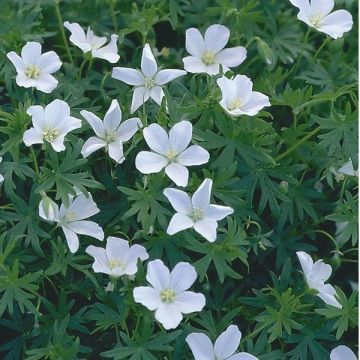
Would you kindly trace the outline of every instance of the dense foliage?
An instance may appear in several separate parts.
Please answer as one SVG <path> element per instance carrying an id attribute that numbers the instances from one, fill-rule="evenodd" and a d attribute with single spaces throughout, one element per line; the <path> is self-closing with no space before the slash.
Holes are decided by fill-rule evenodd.
<path id="1" fill-rule="evenodd" d="M 338 345 L 347 345 L 355 351 L 357 339 L 357 177 L 337 172 L 351 158 L 354 168 L 358 169 L 357 148 L 357 2 L 353 0 L 336 0 L 336 8 L 345 8 L 354 15 L 354 28 L 336 41 L 298 21 L 296 8 L 287 0 L 92 0 L 2 0 L 0 16 L 0 148 L 0 173 L 4 178 L 0 191 L 0 359 L 157 359 L 184 360 L 193 358 L 185 339 L 190 332 L 204 332 L 214 341 L 230 324 L 237 324 L 242 333 L 241 349 L 263 360 L 329 359 L 329 352 Z M 93 112 L 103 119 L 113 99 L 118 99 L 124 120 L 137 115 L 144 126 L 156 123 L 168 129 L 182 119 L 193 123 L 193 141 L 211 153 L 208 164 L 191 167 L 186 193 L 193 194 L 206 177 L 213 180 L 212 203 L 233 207 L 234 213 L 219 222 L 216 242 L 209 242 L 191 228 L 169 236 L 166 230 L 174 210 L 162 190 L 176 185 L 163 173 L 144 175 L 135 168 L 135 155 L 148 148 L 140 129 L 124 146 L 125 162 L 117 164 L 101 149 L 86 158 L 81 154 L 83 143 L 95 133 L 79 113 L 83 110 Z M 230 46 L 245 46 L 248 56 L 241 65 L 230 70 L 229 75 L 244 74 L 252 79 L 255 90 L 269 96 L 271 105 L 254 116 L 231 117 L 220 106 L 221 93 L 214 76 L 189 73 L 164 86 L 165 98 L 161 106 L 150 100 L 131 116 L 132 87 L 111 77 L 113 66 L 139 68 L 143 45 L 150 44 L 159 68 L 183 69 L 182 58 L 188 55 L 184 46 L 186 28 L 195 27 L 204 30 L 212 24 L 225 24 L 230 30 Z M 71 254 L 61 228 L 39 217 L 39 203 L 46 195 L 58 204 L 68 202 L 74 186 L 86 195 L 90 194 L 101 211 L 91 219 L 101 226 L 105 235 L 123 238 L 146 247 L 150 259 L 139 263 L 136 276 L 115 279 L 92 270 L 94 259 L 84 251 L 90 245 L 105 247 L 105 243 L 82 234 L 78 251 Z M 146 285 L 147 261 L 161 259 L 171 270 L 178 262 L 187 262 L 195 266 L 198 277 L 191 289 L 206 296 L 206 304 L 202 311 L 187 315 L 175 330 L 165 330 L 150 311 L 133 299 L 133 287 Z M 71 115 L 82 120 L 82 126 L 65 136 L 66 151 L 56 152 L 49 144 L 26 146 L 23 141 L 24 132 L 33 125 L 27 110 L 32 104 L 45 106 L 55 99 L 65 100 L 71 108 Z M 11 50 L 19 54 L 26 41 L 39 41 L 46 51 L 55 50 L 63 64 L 55 76 L 60 83 L 52 93 L 17 86 L 15 68 L 6 56 Z M 91 59 L 69 41 L 70 32 L 63 26 L 63 21 L 76 22 L 102 36 L 117 34 L 120 59 L 115 65 L 98 58 Z M 331 284 L 335 286 L 341 308 L 326 304 L 307 286 L 296 251 L 304 251 L 332 266 Z"/>

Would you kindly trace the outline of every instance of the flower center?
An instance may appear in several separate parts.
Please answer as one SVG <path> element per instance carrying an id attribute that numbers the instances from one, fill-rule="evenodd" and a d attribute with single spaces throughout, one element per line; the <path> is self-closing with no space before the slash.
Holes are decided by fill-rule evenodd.
<path id="1" fill-rule="evenodd" d="M 58 135 L 58 130 L 56 129 L 48 129 L 43 131 L 43 137 L 46 141 L 51 142 L 53 142 L 56 138 Z"/>
<path id="2" fill-rule="evenodd" d="M 199 208 L 193 208 L 191 216 L 194 221 L 197 221 L 202 219 L 203 215 L 203 209 Z"/>
<path id="3" fill-rule="evenodd" d="M 167 288 L 163 290 L 162 290 L 160 294 L 161 300 L 164 302 L 168 303 L 172 303 L 175 299 L 176 294 L 175 293 L 172 289 Z"/>
<path id="4" fill-rule="evenodd" d="M 211 52 L 206 52 L 202 57 L 202 61 L 203 61 L 205 65 L 211 65 L 215 63 L 215 54 Z"/>
<path id="5" fill-rule="evenodd" d="M 119 267 L 123 269 L 124 268 L 122 262 L 118 259 L 112 259 L 110 260 L 109 261 L 109 266 L 111 270 L 112 270 L 117 267 Z"/>
<path id="6" fill-rule="evenodd" d="M 151 78 L 149 78 L 145 77 L 144 82 L 144 86 L 148 89 L 152 88 L 154 85 L 155 84 L 153 79 Z"/>
<path id="7" fill-rule="evenodd" d="M 105 140 L 109 143 L 114 142 L 115 138 L 115 132 L 116 131 L 110 130 L 106 132 L 105 135 Z"/>
<path id="8" fill-rule="evenodd" d="M 313 16 L 310 20 L 310 21 L 315 28 L 318 28 L 321 24 L 323 19 L 323 15 L 319 13 L 317 13 L 317 14 Z"/>
<path id="9" fill-rule="evenodd" d="M 67 212 L 64 217 L 63 220 L 65 222 L 71 222 L 75 220 L 76 220 L 76 216 L 75 212 L 71 211 L 69 212 Z"/>
<path id="10" fill-rule="evenodd" d="M 171 149 L 165 154 L 166 157 L 170 162 L 175 160 L 178 154 L 177 153 L 177 152 Z"/>
<path id="11" fill-rule="evenodd" d="M 240 107 L 242 104 L 242 100 L 239 98 L 238 98 L 234 100 L 229 103 L 228 108 L 229 111 L 232 111 L 236 109 L 240 108 Z"/>
<path id="12" fill-rule="evenodd" d="M 39 77 L 40 73 L 40 68 L 36 65 L 28 65 L 26 69 L 25 70 L 25 74 L 27 78 L 32 79 L 37 79 Z"/>

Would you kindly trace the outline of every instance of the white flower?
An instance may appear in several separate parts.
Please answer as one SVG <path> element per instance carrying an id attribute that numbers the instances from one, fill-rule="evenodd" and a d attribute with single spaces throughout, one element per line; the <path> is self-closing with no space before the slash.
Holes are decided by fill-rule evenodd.
<path id="1" fill-rule="evenodd" d="M 4 178 L 2 174 L 0 174 L 0 182 L 1 184 L 4 180 Z M 3 159 L 0 155 L 0 163 L 1 163 Z"/>
<path id="2" fill-rule="evenodd" d="M 136 302 L 140 303 L 150 310 L 155 312 L 155 317 L 164 327 L 167 330 L 175 328 L 180 324 L 184 314 L 188 314 L 194 312 L 201 311 L 205 305 L 205 299 L 204 294 L 187 291 L 198 277 L 194 267 L 188 263 L 182 262 L 178 263 L 174 268 L 171 273 L 161 260 L 156 260 L 148 263 L 146 279 L 151 286 L 143 286 L 134 288 L 133 294 Z"/>
<path id="3" fill-rule="evenodd" d="M 188 146 L 192 138 L 192 124 L 188 121 L 183 120 L 177 123 L 171 128 L 168 135 L 164 129 L 157 124 L 152 124 L 148 127 L 144 129 L 143 134 L 146 142 L 152 151 L 141 151 L 137 156 L 135 162 L 136 167 L 141 173 L 145 174 L 158 173 L 165 167 L 165 172 L 174 183 L 179 186 L 187 186 L 189 173 L 186 166 L 200 165 L 208 162 L 209 158 L 209 153 L 204 149 L 198 145 Z"/>
<path id="4" fill-rule="evenodd" d="M 170 188 L 164 189 L 164 194 L 168 199 L 173 207 L 177 212 L 173 216 L 168 226 L 167 232 L 170 236 L 185 229 L 192 228 L 210 242 L 215 242 L 217 235 L 217 222 L 234 212 L 231 207 L 210 204 L 210 200 L 212 185 L 212 179 L 205 179 L 203 182 L 193 195 L 191 199 L 187 193 L 176 189 Z"/>
<path id="5" fill-rule="evenodd" d="M 114 63 L 118 62 L 119 58 L 117 44 L 118 36 L 114 34 L 111 35 L 111 39 L 108 45 L 104 46 L 107 40 L 107 37 L 100 37 L 96 36 L 89 26 L 86 33 L 78 23 L 71 23 L 65 20 L 64 25 L 71 33 L 70 40 L 73 44 L 81 49 L 85 53 L 91 52 L 92 58 L 100 58 L 109 61 L 110 63 Z"/>
<path id="6" fill-rule="evenodd" d="M 27 110 L 27 112 L 32 118 L 32 123 L 33 127 L 25 131 L 23 138 L 23 140 L 26 146 L 30 146 L 33 144 L 43 144 L 45 140 L 50 143 L 54 150 L 58 152 L 65 150 L 64 139 L 67 133 L 73 130 L 81 127 L 81 120 L 75 118 L 70 115 L 70 107 L 65 101 L 59 100 L 54 100 L 44 108 L 39 105 L 30 106 Z"/>
<path id="7" fill-rule="evenodd" d="M 137 271 L 137 262 L 139 258 L 142 261 L 146 260 L 149 256 L 144 247 L 139 245 L 134 245 L 129 247 L 129 241 L 115 237 L 109 237 L 107 240 L 106 249 L 100 247 L 90 246 L 86 247 L 86 252 L 95 259 L 93 266 L 94 272 L 99 272 L 107 274 L 113 277 L 118 277 L 124 275 L 134 275 Z"/>
<path id="8" fill-rule="evenodd" d="M 141 70 L 131 69 L 133 68 L 117 67 L 113 68 L 112 77 L 135 87 L 133 94 L 131 109 L 131 113 L 133 113 L 144 103 L 151 97 L 156 103 L 160 105 L 164 94 L 162 86 L 175 79 L 186 74 L 186 72 L 182 70 L 172 69 L 159 70 L 156 61 L 149 45 L 150 44 L 145 44 L 142 55 L 141 64 Z"/>
<path id="9" fill-rule="evenodd" d="M 290 2 L 300 10 L 297 16 L 298 19 L 304 22 L 308 25 L 326 34 L 335 39 L 342 37 L 344 33 L 350 31 L 353 25 L 352 15 L 347 10 L 338 10 L 331 13 L 334 7 L 334 0 L 290 0 Z"/>
<path id="10" fill-rule="evenodd" d="M 122 113 L 119 104 L 117 100 L 113 100 L 104 118 L 104 121 L 100 120 L 96 115 L 88 111 L 82 110 L 80 113 L 91 126 L 97 136 L 91 137 L 86 141 L 82 148 L 81 152 L 84 157 L 88 156 L 92 153 L 101 148 L 105 147 L 108 152 L 110 157 L 118 163 L 122 163 L 125 159 L 123 152 L 123 143 L 131 139 L 131 138 L 142 125 L 139 118 L 132 118 L 120 124 L 122 119 Z"/>
<path id="11" fill-rule="evenodd" d="M 98 224 L 92 221 L 84 220 L 98 213 L 99 209 L 93 200 L 91 194 L 88 194 L 88 198 L 82 193 L 74 198 L 73 196 L 69 195 L 69 205 L 67 208 L 63 203 L 59 209 L 56 203 L 48 204 L 42 200 L 39 205 L 39 216 L 48 221 L 59 223 L 65 235 L 70 250 L 73 254 L 79 249 L 79 242 L 78 235 L 86 235 L 102 241 L 104 238 L 104 232 Z"/>
<path id="12" fill-rule="evenodd" d="M 348 162 L 347 162 L 337 170 L 337 172 L 345 175 L 352 176 L 358 176 L 358 171 L 355 171 L 351 158 L 349 158 Z"/>
<path id="13" fill-rule="evenodd" d="M 310 255 L 302 251 L 296 252 L 301 265 L 307 282 L 309 287 L 310 288 L 318 291 L 317 296 L 321 298 L 325 303 L 333 306 L 338 308 L 342 308 L 341 304 L 337 300 L 335 297 L 336 291 L 332 285 L 328 284 L 324 284 L 325 282 L 330 276 L 332 272 L 332 269 L 330 265 L 324 263 L 323 260 L 319 260 L 314 263 Z"/>
<path id="14" fill-rule="evenodd" d="M 357 360 L 356 356 L 355 355 L 352 351 L 351 349 L 346 346 L 342 345 L 340 345 L 332 350 L 330 354 L 330 360 Z"/>
<path id="15" fill-rule="evenodd" d="M 234 79 L 229 79 L 224 76 L 218 79 L 217 83 L 221 90 L 222 94 L 222 98 L 219 103 L 224 110 L 232 116 L 238 116 L 242 115 L 255 116 L 264 106 L 270 106 L 269 97 L 259 92 L 252 91 L 253 85 L 252 81 L 247 76 L 241 75 L 236 75 Z"/>
<path id="16" fill-rule="evenodd" d="M 202 333 L 192 333 L 187 336 L 186 340 L 193 354 L 195 360 L 258 360 L 255 356 L 245 352 L 235 353 L 240 343 L 241 337 L 242 336 L 237 326 L 231 325 L 216 339 L 214 347 L 209 337 Z"/>
<path id="17" fill-rule="evenodd" d="M 223 25 L 215 24 L 207 28 L 204 39 L 199 30 L 195 28 L 189 28 L 186 32 L 186 49 L 191 56 L 183 58 L 184 67 L 186 71 L 193 73 L 206 73 L 210 75 L 217 75 L 220 71 L 220 65 L 222 65 L 224 73 L 233 67 L 240 65 L 246 58 L 247 51 L 244 47 L 240 46 L 224 49 L 228 42 L 230 35 L 229 29 Z"/>
<path id="18" fill-rule="evenodd" d="M 42 47 L 40 43 L 36 42 L 27 42 L 21 51 L 21 57 L 13 51 L 7 53 L 8 59 L 12 62 L 15 67 L 17 72 L 16 81 L 17 85 L 26 88 L 35 87 L 36 89 L 46 93 L 51 93 L 57 86 L 58 82 L 51 74 L 59 70 L 62 64 L 57 54 L 53 51 L 46 52 L 42 54 Z"/>

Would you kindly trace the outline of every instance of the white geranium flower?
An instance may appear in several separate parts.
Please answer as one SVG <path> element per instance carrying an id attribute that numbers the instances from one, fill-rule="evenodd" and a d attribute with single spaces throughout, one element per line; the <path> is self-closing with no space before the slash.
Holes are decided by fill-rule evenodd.
<path id="1" fill-rule="evenodd" d="M 4 178 L 2 174 L 0 174 L 0 182 L 1 184 L 4 180 Z M 3 159 L 0 155 L 0 163 L 1 163 Z"/>
<path id="2" fill-rule="evenodd" d="M 80 113 L 91 126 L 97 136 L 91 137 L 86 141 L 82 148 L 81 152 L 84 157 L 86 157 L 97 150 L 104 147 L 108 152 L 110 157 L 118 163 L 122 163 L 125 159 L 123 152 L 123 143 L 131 139 L 131 138 L 142 125 L 140 118 L 132 118 L 120 124 L 122 119 L 122 113 L 119 104 L 117 100 L 113 100 L 104 118 L 104 121 L 100 120 L 96 115 L 88 111 L 82 110 Z"/>
<path id="3" fill-rule="evenodd" d="M 347 10 L 338 10 L 331 13 L 334 7 L 334 0 L 290 0 L 290 2 L 300 10 L 297 16 L 298 19 L 304 22 L 309 26 L 314 28 L 326 34 L 335 39 L 342 37 L 344 33 L 350 31 L 353 25 L 352 15 Z"/>
<path id="4" fill-rule="evenodd" d="M 145 44 L 142 55 L 141 64 L 141 70 L 133 69 L 132 68 L 118 67 L 113 68 L 112 77 L 135 87 L 132 100 L 131 109 L 131 113 L 133 113 L 144 103 L 151 97 L 156 103 L 160 105 L 164 95 L 162 88 L 162 86 L 175 79 L 186 74 L 186 71 L 175 69 L 171 69 L 159 70 L 156 61 L 149 45 L 150 44 Z"/>
<path id="5" fill-rule="evenodd" d="M 350 348 L 346 347 L 348 346 L 340 345 L 332 350 L 330 354 L 330 360 L 357 360 L 357 358 Z"/>
<path id="6" fill-rule="evenodd" d="M 352 176 L 358 176 L 358 171 L 355 170 L 353 166 L 353 164 L 351 158 L 349 158 L 348 162 L 347 162 L 337 170 L 337 172 L 345 175 Z"/>
<path id="7" fill-rule="evenodd" d="M 64 139 L 67 133 L 73 130 L 81 127 L 81 120 L 75 118 L 70 115 L 70 106 L 64 101 L 58 99 L 53 101 L 44 108 L 39 105 L 30 106 L 27 110 L 27 112 L 32 118 L 32 123 L 33 127 L 25 131 L 23 138 L 23 140 L 26 146 L 30 146 L 34 144 L 43 144 L 45 140 L 50 143 L 53 149 L 57 152 L 65 150 Z"/>
<path id="8" fill-rule="evenodd" d="M 335 297 L 336 291 L 332 285 L 328 284 L 324 284 L 325 282 L 330 276 L 332 272 L 332 269 L 330 265 L 324 263 L 323 260 L 319 260 L 314 263 L 310 255 L 303 251 L 299 251 L 295 254 L 297 254 L 299 260 L 309 287 L 310 288 L 318 291 L 317 296 L 321 298 L 325 303 L 333 306 L 338 308 L 342 308 L 341 304 L 337 300 Z"/>
<path id="9" fill-rule="evenodd" d="M 21 51 L 21 57 L 13 51 L 7 53 L 8 59 L 12 62 L 15 67 L 17 72 L 16 81 L 17 85 L 26 88 L 35 87 L 36 89 L 45 93 L 51 93 L 56 88 L 58 81 L 51 74 L 59 70 L 62 64 L 58 55 L 53 51 L 46 52 L 42 54 L 42 47 L 40 43 L 36 42 L 27 42 Z"/>
<path id="10" fill-rule="evenodd" d="M 218 79 L 217 83 L 221 90 L 222 94 L 222 98 L 219 103 L 224 110 L 229 114 L 236 117 L 242 115 L 255 116 L 263 107 L 270 106 L 269 97 L 259 92 L 252 91 L 253 85 L 252 81 L 247 76 L 241 75 L 236 75 L 234 79 L 229 79 L 224 76 Z"/>
<path id="11" fill-rule="evenodd" d="M 92 221 L 84 220 L 100 212 L 90 193 L 87 197 L 82 193 L 74 197 L 69 194 L 69 206 L 67 207 L 63 204 L 58 208 L 57 204 L 53 202 L 50 204 L 43 199 L 39 205 L 39 216 L 48 221 L 57 222 L 64 232 L 70 250 L 73 254 L 79 249 L 79 242 L 78 235 L 86 235 L 102 241 L 104 238 L 104 232 L 98 224 Z"/>
<path id="12" fill-rule="evenodd" d="M 115 63 L 119 61 L 118 49 L 117 44 L 118 36 L 114 34 L 111 35 L 111 39 L 108 45 L 104 46 L 107 40 L 107 37 L 102 37 L 96 36 L 89 26 L 86 33 L 78 23 L 71 23 L 65 20 L 64 25 L 71 33 L 70 40 L 73 44 L 81 49 L 85 53 L 91 52 L 92 58 L 100 58 L 106 60 L 111 63 Z"/>
<path id="13" fill-rule="evenodd" d="M 191 199 L 187 193 L 176 189 L 170 188 L 164 189 L 164 194 L 170 202 L 173 208 L 177 211 L 173 216 L 168 226 L 167 232 L 170 236 L 185 229 L 192 228 L 210 242 L 215 242 L 217 235 L 217 222 L 234 212 L 231 207 L 210 204 L 210 200 L 212 185 L 212 179 L 205 179 L 203 182 L 193 195 Z"/>
<path id="14" fill-rule="evenodd" d="M 257 360 L 258 358 L 246 352 L 235 353 L 235 352 L 239 346 L 242 335 L 237 326 L 231 325 L 216 339 L 214 347 L 209 337 L 202 333 L 192 333 L 187 336 L 186 340 L 191 350 L 195 360 Z"/>
<path id="15" fill-rule="evenodd" d="M 86 247 L 86 252 L 94 258 L 93 268 L 94 272 L 98 272 L 107 274 L 113 277 L 119 277 L 123 275 L 133 276 L 137 271 L 137 262 L 139 258 L 142 261 L 146 260 L 149 256 L 146 250 L 143 246 L 137 245 L 129 246 L 129 241 L 115 237 L 109 237 L 107 240 L 106 249 L 100 247 L 90 246 Z"/>
<path id="16" fill-rule="evenodd" d="M 176 328 L 180 323 L 184 314 L 188 314 L 194 312 L 201 311 L 205 305 L 205 299 L 204 294 L 187 291 L 198 277 L 194 267 L 188 263 L 182 262 L 178 263 L 171 272 L 168 269 L 161 260 L 156 260 L 148 263 L 146 279 L 151 286 L 143 286 L 134 288 L 133 294 L 136 302 L 140 303 L 150 310 L 155 312 L 155 317 L 164 327 L 167 330 Z"/>
<path id="17" fill-rule="evenodd" d="M 209 153 L 204 149 L 198 145 L 194 145 L 188 146 L 192 138 L 192 124 L 188 121 L 183 120 L 177 123 L 171 128 L 168 135 L 162 127 L 157 124 L 152 124 L 148 127 L 144 129 L 143 134 L 146 142 L 152 151 L 141 151 L 137 156 L 135 162 L 136 167 L 141 173 L 145 174 L 158 173 L 164 168 L 167 175 L 177 186 L 187 186 L 189 173 L 186 166 L 200 165 L 208 162 L 209 158 Z"/>
<path id="18" fill-rule="evenodd" d="M 230 35 L 229 29 L 223 25 L 215 24 L 207 28 L 204 39 L 199 30 L 195 28 L 189 28 L 186 32 L 186 49 L 191 56 L 183 58 L 184 67 L 186 71 L 193 73 L 206 73 L 210 75 L 217 75 L 220 71 L 220 65 L 222 65 L 224 73 L 233 67 L 240 65 L 246 58 L 247 51 L 244 47 L 240 46 L 224 49 L 228 42 Z"/>

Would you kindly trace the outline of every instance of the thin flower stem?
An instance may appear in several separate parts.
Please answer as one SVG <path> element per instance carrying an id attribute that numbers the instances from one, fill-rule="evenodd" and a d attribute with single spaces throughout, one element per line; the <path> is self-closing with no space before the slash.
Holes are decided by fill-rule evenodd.
<path id="1" fill-rule="evenodd" d="M 315 61 L 318 56 L 319 55 L 321 51 L 328 42 L 329 42 L 330 38 L 331 37 L 326 37 L 326 38 L 323 42 L 321 46 L 320 46 L 316 52 L 313 57 L 313 61 Z"/>
<path id="2" fill-rule="evenodd" d="M 32 146 L 30 146 L 30 151 L 32 159 L 34 164 L 34 168 L 36 175 L 37 179 L 38 178 L 40 177 L 40 173 L 38 164 L 37 160 L 36 155 Z"/>
<path id="3" fill-rule="evenodd" d="M 318 127 L 316 128 L 292 146 L 286 151 L 275 158 L 275 161 L 278 161 L 289 155 L 291 153 L 299 146 L 313 136 L 318 133 L 321 129 L 322 128 Z"/>
<path id="4" fill-rule="evenodd" d="M 63 25 L 63 21 L 60 10 L 59 1 L 60 0 L 56 0 L 55 3 L 55 12 L 58 22 L 59 29 L 64 45 L 66 49 L 67 55 L 72 65 L 74 63 L 67 40 L 64 29 Z"/>
<path id="5" fill-rule="evenodd" d="M 109 9 L 112 20 L 113 25 L 115 32 L 118 32 L 118 27 L 116 17 L 114 5 L 115 0 L 109 0 Z"/>
<path id="6" fill-rule="evenodd" d="M 328 233 L 326 231 L 322 230 L 311 230 L 313 231 L 308 231 L 303 234 L 318 233 L 320 233 L 324 235 L 330 239 L 333 243 L 337 252 L 339 249 L 336 239 Z"/>
<path id="7" fill-rule="evenodd" d="M 87 60 L 85 57 L 81 65 L 80 64 L 80 68 L 78 74 L 78 78 L 79 80 L 82 76 L 82 72 L 85 65 L 87 61 Z"/>

